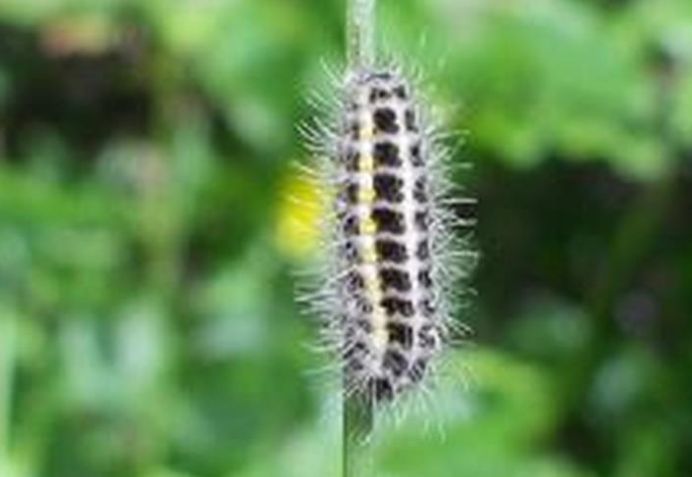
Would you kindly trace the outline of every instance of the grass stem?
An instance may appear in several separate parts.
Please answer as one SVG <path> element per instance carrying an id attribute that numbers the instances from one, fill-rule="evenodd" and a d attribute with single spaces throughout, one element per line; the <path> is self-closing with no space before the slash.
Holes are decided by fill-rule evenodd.
<path id="1" fill-rule="evenodd" d="M 371 398 L 363 393 L 355 393 L 349 397 L 345 397 L 343 405 L 343 477 L 367 477 L 370 457 L 368 442 L 373 425 L 373 410 Z"/>
<path id="2" fill-rule="evenodd" d="M 349 69 L 352 71 L 359 70 L 370 67 L 374 64 L 375 56 L 375 42 L 376 0 L 347 0 L 347 21 L 346 38 L 347 58 Z"/>

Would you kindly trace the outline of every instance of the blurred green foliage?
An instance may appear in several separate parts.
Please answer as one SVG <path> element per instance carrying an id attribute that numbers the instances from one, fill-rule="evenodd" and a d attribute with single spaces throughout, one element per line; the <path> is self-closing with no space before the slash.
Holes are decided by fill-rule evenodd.
<path id="1" fill-rule="evenodd" d="M 340 447 L 338 421 L 329 399 L 334 393 L 307 372 L 324 364 L 307 349 L 315 328 L 293 302 L 294 272 L 302 265 L 277 235 L 285 184 L 296 174 L 291 164 L 305 156 L 294 126 L 310 114 L 303 97 L 326 80 L 320 61 L 341 61 L 344 6 L 338 1 L 238 0 L 3 0 L 0 4 L 0 477 L 104 477 L 337 476 Z M 474 284 L 479 294 L 459 315 L 477 331 L 471 345 L 451 353 L 450 368 L 428 411 L 414 411 L 399 425 L 384 424 L 374 443 L 378 477 L 570 477 L 574 476 L 679 477 L 692 475 L 692 227 L 692 3 L 686 0 L 381 0 L 381 36 L 388 52 L 422 71 L 452 129 L 465 131 L 466 143 L 456 154 L 475 168 L 455 178 L 480 200 L 476 241 L 484 256 Z"/>

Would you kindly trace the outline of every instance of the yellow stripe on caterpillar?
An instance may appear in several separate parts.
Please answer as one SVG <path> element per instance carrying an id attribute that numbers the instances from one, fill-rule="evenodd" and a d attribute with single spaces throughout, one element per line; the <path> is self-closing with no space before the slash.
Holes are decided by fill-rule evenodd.
<path id="1" fill-rule="evenodd" d="M 360 172 L 365 173 L 372 173 L 374 170 L 374 160 L 372 155 L 368 154 L 364 154 L 361 158 L 359 166 Z"/>
<path id="2" fill-rule="evenodd" d="M 360 235 L 374 235 L 376 231 L 376 225 L 372 218 L 368 217 L 362 220 L 360 224 Z"/>
<path id="3" fill-rule="evenodd" d="M 369 205 L 373 203 L 375 198 L 375 190 L 370 187 L 364 187 L 359 189 L 358 196 L 358 202 L 362 205 Z"/>
<path id="4" fill-rule="evenodd" d="M 364 263 L 373 264 L 377 263 L 377 254 L 375 248 L 371 246 L 369 247 L 365 247 L 362 252 L 362 256 L 363 260 Z"/>

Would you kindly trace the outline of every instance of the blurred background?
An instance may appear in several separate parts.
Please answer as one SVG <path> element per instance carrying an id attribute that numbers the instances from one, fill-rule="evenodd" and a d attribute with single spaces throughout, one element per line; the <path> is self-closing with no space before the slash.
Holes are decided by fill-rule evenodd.
<path id="1" fill-rule="evenodd" d="M 311 115 L 304 96 L 326 82 L 321 62 L 341 61 L 344 3 L 336 0 L 0 0 L 0 477 L 326 477 L 338 475 L 340 439 L 328 389 L 309 373 L 325 363 L 309 350 L 316 327 L 294 302 L 295 275 L 315 254 L 315 239 L 295 224 L 315 221 L 315 210 L 297 206 L 288 196 L 311 197 L 315 193 L 293 165 L 307 157 L 295 127 Z M 483 256 L 472 283 L 478 295 L 458 315 L 475 330 L 470 343 L 450 354 L 464 386 L 440 386 L 433 402 L 445 436 L 421 431 L 430 416 L 415 414 L 376 442 L 377 477 L 692 477 L 692 160 L 692 3 L 687 0 L 380 0 L 380 36 L 388 51 L 421 68 L 451 128 L 466 138 L 454 160 L 473 164 L 454 179 L 479 201 L 474 239 Z"/>

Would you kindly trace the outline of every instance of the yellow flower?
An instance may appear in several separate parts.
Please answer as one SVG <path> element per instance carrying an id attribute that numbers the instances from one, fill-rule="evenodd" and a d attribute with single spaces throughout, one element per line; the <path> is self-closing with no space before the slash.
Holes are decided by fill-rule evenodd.
<path id="1" fill-rule="evenodd" d="M 320 238 L 320 220 L 324 213 L 328 201 L 324 200 L 324 196 L 315 180 L 296 168 L 292 168 L 291 172 L 284 180 L 282 185 L 277 208 L 277 220 L 275 230 L 275 243 L 280 252 L 292 259 L 307 259 L 316 248 Z"/>

